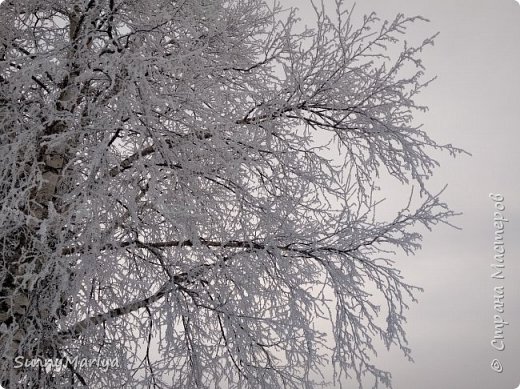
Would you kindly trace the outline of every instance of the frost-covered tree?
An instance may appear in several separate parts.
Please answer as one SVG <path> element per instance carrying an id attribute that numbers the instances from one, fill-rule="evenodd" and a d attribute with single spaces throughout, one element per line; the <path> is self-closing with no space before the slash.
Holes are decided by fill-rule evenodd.
<path id="1" fill-rule="evenodd" d="M 425 85 L 419 53 L 432 39 L 413 47 L 401 44 L 407 25 L 422 19 L 399 16 L 385 23 L 372 14 L 356 21 L 339 0 L 334 18 L 315 6 L 316 26 L 307 30 L 297 23 L 296 13 L 264 0 L 5 0 L 0 7 L 0 332 L 1 382 L 4 387 L 43 388 L 314 388 L 322 381 L 372 376 L 377 384 L 389 384 L 390 375 L 371 363 L 376 338 L 409 354 L 403 327 L 404 311 L 416 290 L 400 276 L 387 251 L 400 249 L 409 254 L 419 247 L 418 223 L 427 227 L 445 220 L 454 213 L 423 185 L 437 163 L 430 155 L 434 148 L 454 154 L 460 150 L 435 143 L 411 118 L 416 111 L 426 109 L 413 101 Z M 389 221 L 376 215 L 379 178 L 389 176 L 417 191 Z M 67 361 L 61 368 L 16 366 L 21 361 L 59 359 Z M 118 360 L 108 369 L 73 362 L 75 358 Z"/>

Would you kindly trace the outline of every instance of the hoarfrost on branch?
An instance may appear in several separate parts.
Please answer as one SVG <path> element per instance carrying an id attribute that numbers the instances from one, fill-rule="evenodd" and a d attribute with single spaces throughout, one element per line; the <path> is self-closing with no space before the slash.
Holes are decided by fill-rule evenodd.
<path id="1" fill-rule="evenodd" d="M 426 110 L 413 99 L 427 85 L 419 55 L 433 37 L 414 47 L 402 43 L 407 26 L 424 19 L 400 15 L 386 23 L 372 14 L 359 19 L 339 0 L 334 17 L 315 5 L 315 28 L 302 29 L 295 11 L 260 0 L 187 0 L 183 1 L 89 0 L 6 0 L 0 7 L 0 328 L 1 384 L 7 387 L 294 388 L 315 388 L 323 381 L 372 376 L 376 384 L 390 384 L 390 374 L 371 363 L 376 338 L 409 354 L 403 326 L 405 309 L 417 290 L 401 277 L 388 252 L 401 249 L 408 254 L 419 248 L 418 223 L 430 227 L 454 214 L 424 183 L 437 163 L 430 155 L 435 148 L 457 155 L 458 149 L 437 144 L 411 118 L 417 110 Z M 417 191 L 389 221 L 375 214 L 379 178 L 389 176 Z M 29 358 L 117 358 L 119 367 L 110 369 L 65 364 L 62 369 L 13 368 L 15 357 Z M 333 376 L 327 375 L 327 364 L 334 365 Z"/>

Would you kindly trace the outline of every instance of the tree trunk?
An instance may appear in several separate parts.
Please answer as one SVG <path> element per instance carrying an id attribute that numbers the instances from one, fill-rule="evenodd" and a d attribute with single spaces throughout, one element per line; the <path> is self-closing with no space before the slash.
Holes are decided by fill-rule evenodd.
<path id="1" fill-rule="evenodd" d="M 69 127 L 65 120 L 55 120 L 45 128 L 42 134 L 38 136 L 35 145 L 37 158 L 29 163 L 36 165 L 39 177 L 29 197 L 28 206 L 22 210 L 25 215 L 26 225 L 16 230 L 8 241 L 17 243 L 16 247 L 11 247 L 8 251 L 0 242 L 0 249 L 3 249 L 2 260 L 7 263 L 8 272 L 0 289 L 0 343 L 2 350 L 0 380 L 3 386 L 9 388 L 17 387 L 15 382 L 25 388 L 31 386 L 31 379 L 24 376 L 24 368 L 16 368 L 21 356 L 25 360 L 38 358 L 43 359 L 58 358 L 59 351 L 52 348 L 51 336 L 56 333 L 56 319 L 66 314 L 67 296 L 63 295 L 58 285 L 69 280 L 63 278 L 63 269 L 57 269 L 52 257 L 57 256 L 55 243 L 62 227 L 58 222 L 66 210 L 60 195 L 67 191 L 63 185 L 64 174 L 77 139 L 63 139 L 57 144 L 48 142 L 49 137 L 63 134 Z M 55 108 L 58 113 L 73 113 L 76 106 L 78 95 L 75 85 L 79 72 L 79 67 L 75 62 L 75 49 L 73 44 L 79 32 L 79 14 L 69 15 L 69 36 L 71 40 L 69 55 L 69 73 L 62 83 L 62 90 L 55 104 Z M 34 170 L 34 165 L 19 170 L 23 172 Z M 73 269 L 67 268 L 64 273 L 71 275 Z M 16 182 L 21 178 L 17 177 L 12 181 Z M 36 381 L 33 387 L 40 387 Z"/>

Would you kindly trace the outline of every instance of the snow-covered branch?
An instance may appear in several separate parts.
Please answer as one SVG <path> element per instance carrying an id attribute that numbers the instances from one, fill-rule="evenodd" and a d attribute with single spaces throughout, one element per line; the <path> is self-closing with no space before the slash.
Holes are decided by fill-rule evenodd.
<path id="1" fill-rule="evenodd" d="M 330 359 L 338 373 L 327 381 L 371 375 L 377 383 L 389 384 L 389 374 L 372 364 L 375 336 L 409 354 L 404 328 L 406 308 L 418 289 L 404 281 L 394 261 L 400 253 L 411 254 L 420 248 L 420 228 L 448 222 L 454 214 L 426 184 L 438 164 L 431 154 L 435 149 L 457 155 L 463 150 L 436 143 L 414 119 L 415 112 L 427 110 L 414 99 L 428 84 L 420 55 L 433 41 L 433 36 L 416 45 L 399 47 L 409 25 L 425 19 L 398 15 L 392 21 L 380 21 L 375 14 L 357 16 L 338 0 L 335 18 L 317 5 L 315 29 L 301 27 L 296 12 L 261 0 L 124 1 L 120 0 L 4 1 L 0 6 L 0 375 L 3 387 L 73 387 L 78 380 L 92 388 L 143 387 L 315 388 Z M 122 368 L 103 371 L 90 366 L 53 372 L 12 366 L 17 355 L 39 358 L 74 355 L 80 358 L 117 357 Z M 412 192 L 409 201 L 384 218 L 379 212 L 385 181 L 395 179 Z"/>

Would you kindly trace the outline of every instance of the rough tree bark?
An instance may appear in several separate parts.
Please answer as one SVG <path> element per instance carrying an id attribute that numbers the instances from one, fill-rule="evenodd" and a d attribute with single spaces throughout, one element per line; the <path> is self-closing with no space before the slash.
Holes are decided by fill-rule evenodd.
<path id="1" fill-rule="evenodd" d="M 6 351 L 2 356 L 2 364 L 11 374 L 2 375 L 2 385 L 13 388 L 22 377 L 20 369 L 12 369 L 16 357 L 49 359 L 61 357 L 60 351 L 45 338 L 56 332 L 56 323 L 66 312 L 68 308 L 66 302 L 68 298 L 66 291 L 57 287 L 64 282 L 62 272 L 43 271 L 51 254 L 57 249 L 56 244 L 58 240 L 57 233 L 62 227 L 59 222 L 67 208 L 61 198 L 68 185 L 64 177 L 70 156 L 78 142 L 77 136 L 66 134 L 69 127 L 66 119 L 55 119 L 44 125 L 41 131 L 37 132 L 32 144 L 23 145 L 27 148 L 33 148 L 36 159 L 29 161 L 19 160 L 20 165 L 19 177 L 12 177 L 12 182 L 16 183 L 24 180 L 24 175 L 32 173 L 37 177 L 27 196 L 27 202 L 18 209 L 24 214 L 25 225 L 19 225 L 11 231 L 10 235 L 4 236 L 3 261 L 6 270 L 0 291 L 0 324 L 3 330 L 9 327 L 12 331 L 1 331 L 0 341 Z M 72 115 L 81 98 L 77 88 L 77 79 L 79 75 L 78 48 L 86 42 L 80 38 L 83 10 L 76 7 L 62 15 L 63 21 L 68 23 L 68 33 L 71 44 L 68 49 L 67 74 L 57 86 L 58 96 L 55 101 L 55 109 L 58 117 Z M 33 75 L 32 77 L 39 87 L 48 93 L 49 89 Z M 34 56 L 22 47 L 15 46 L 23 55 Z M 38 388 L 41 382 L 30 381 L 23 383 L 24 387 L 31 384 Z M 7 111 L 2 121 L 6 128 L 10 123 Z M 59 142 L 47 142 L 53 137 L 63 135 Z M 72 269 L 67 269 L 67 278 L 72 277 Z M 14 8 L 17 13 L 24 15 L 23 9 Z M 14 7 L 12 3 L 4 6 Z M 3 100 L 8 104 L 8 99 Z"/>

